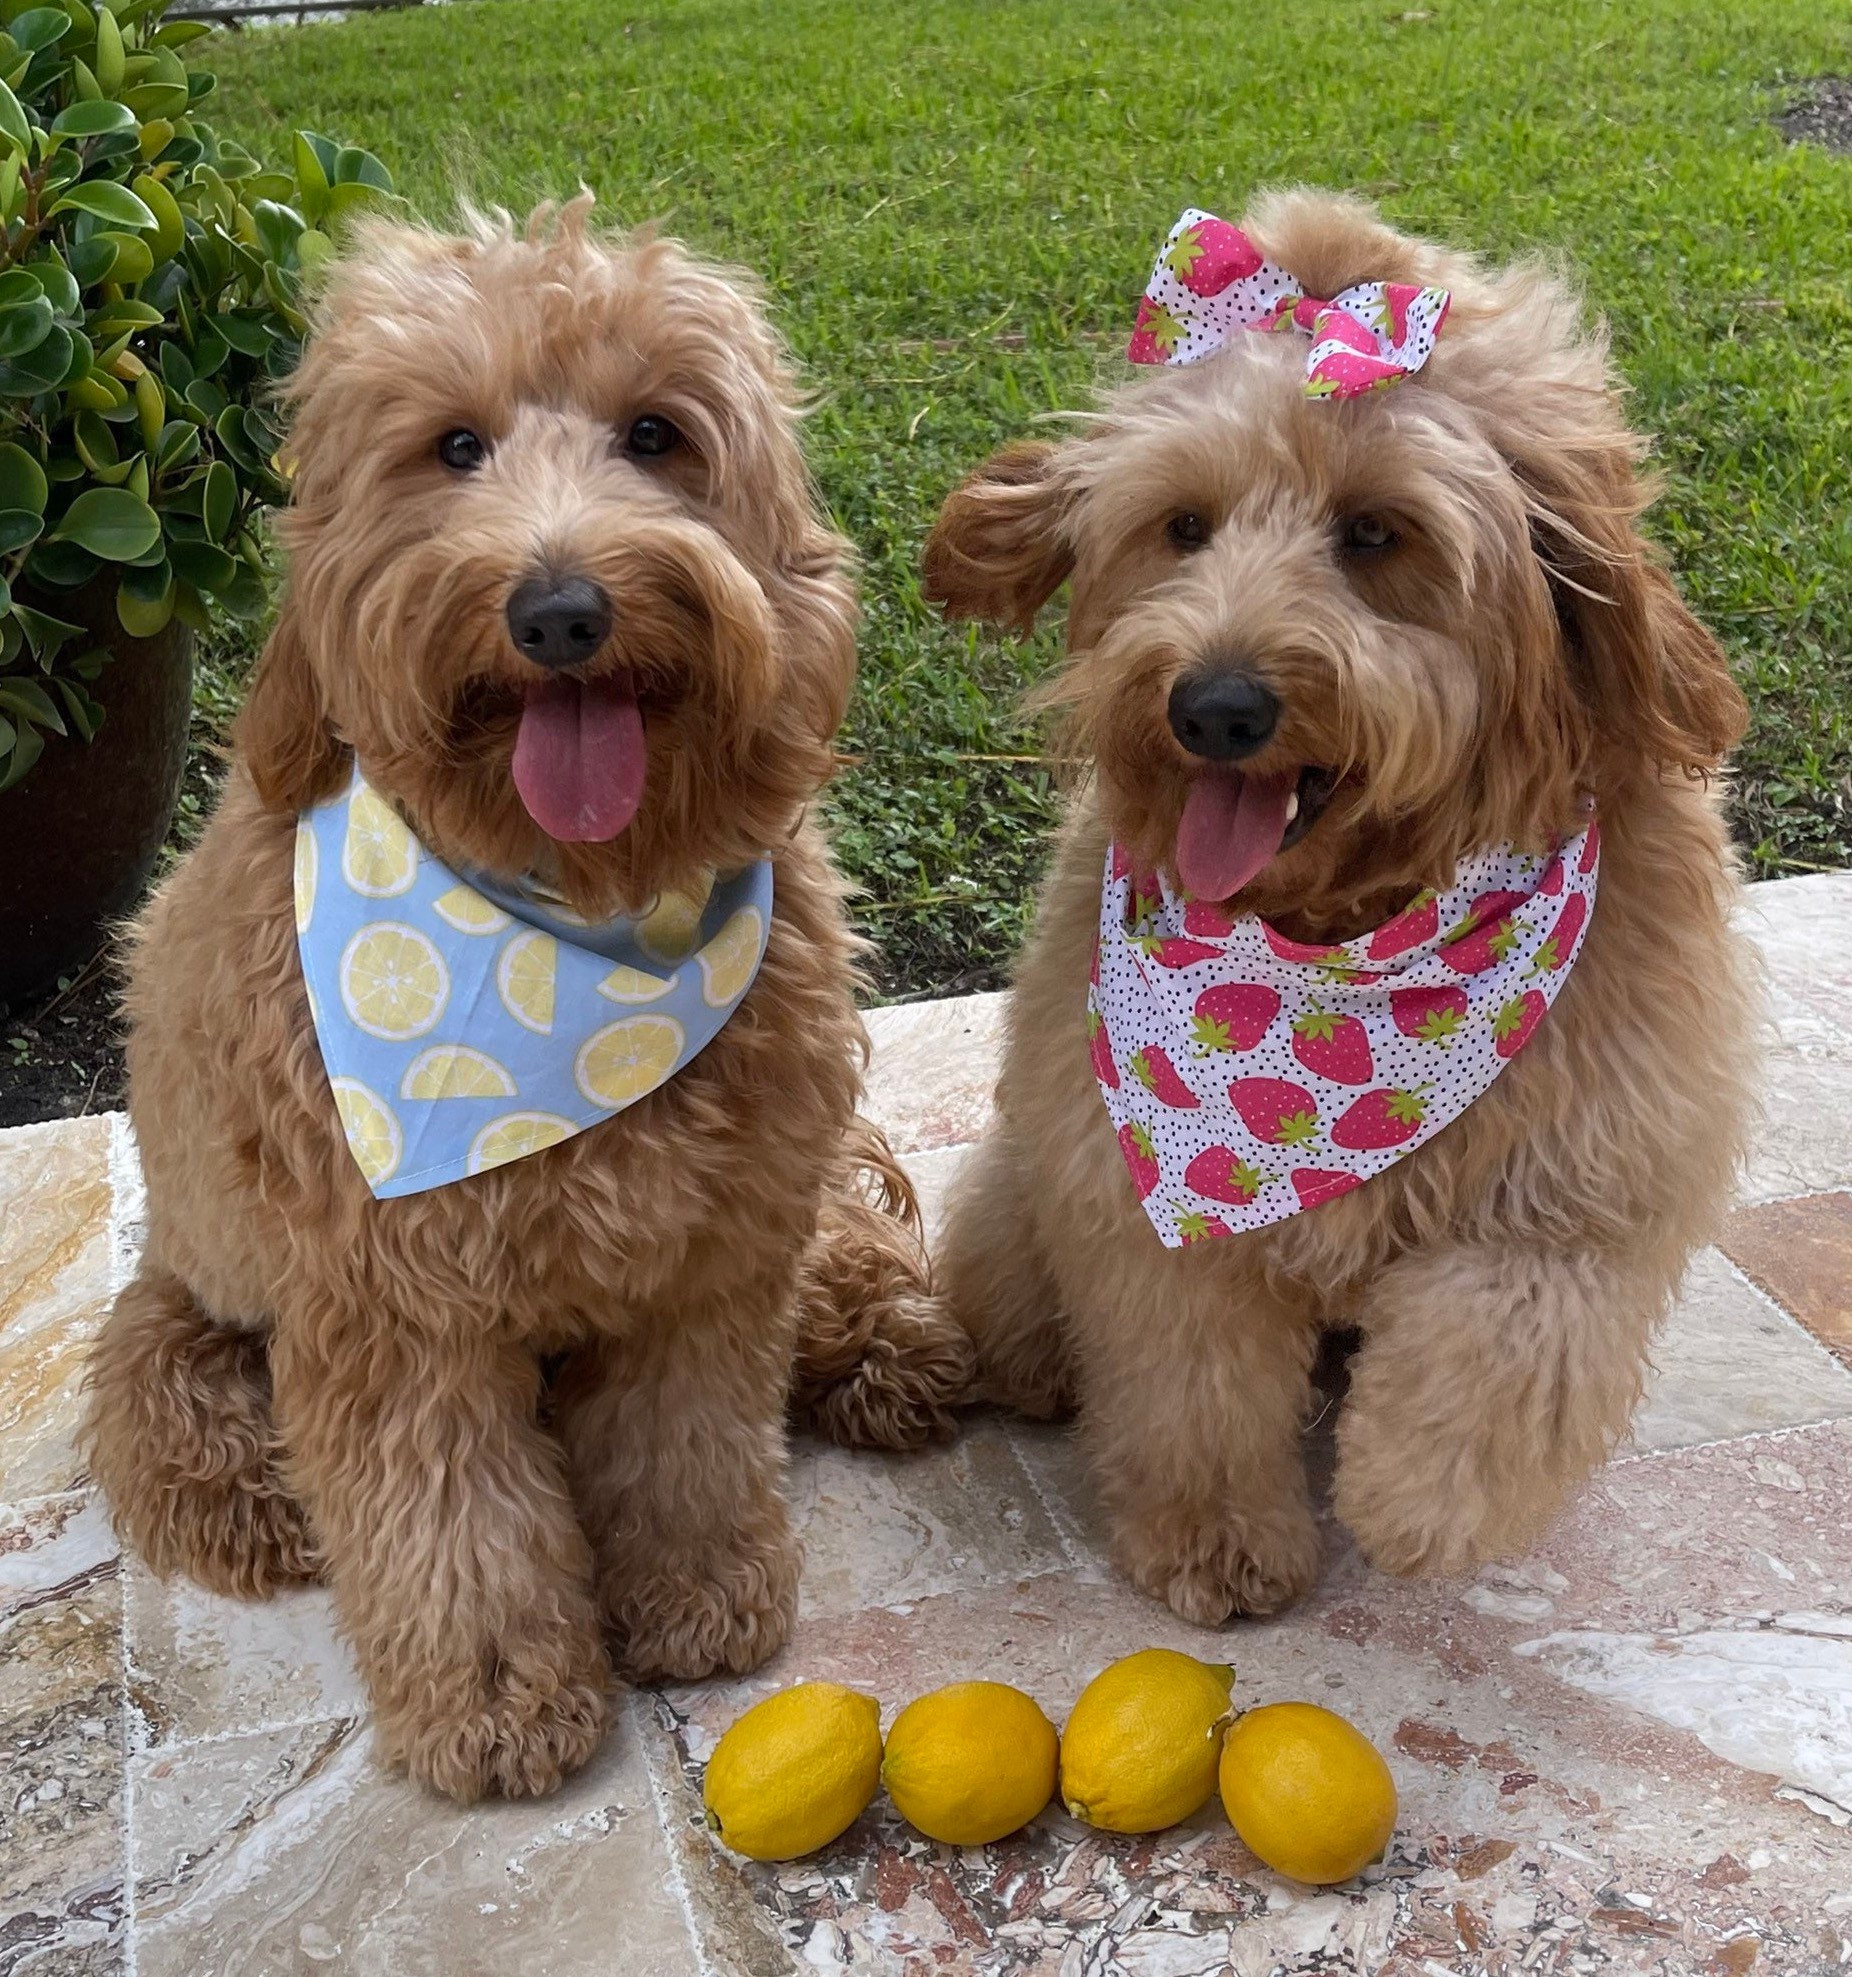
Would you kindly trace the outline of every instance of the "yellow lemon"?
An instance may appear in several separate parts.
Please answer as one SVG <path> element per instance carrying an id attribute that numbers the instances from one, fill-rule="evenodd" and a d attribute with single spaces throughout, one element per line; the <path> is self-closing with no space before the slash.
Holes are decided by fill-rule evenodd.
<path id="1" fill-rule="evenodd" d="M 558 1115 L 540 1111 L 522 1111 L 503 1115 L 480 1130 L 469 1148 L 468 1172 L 477 1174 L 538 1152 L 571 1136 L 575 1129 L 572 1121 Z"/>
<path id="2" fill-rule="evenodd" d="M 1220 1764 L 1220 1791 L 1230 1822 L 1249 1849 L 1274 1870 L 1304 1883 L 1322 1885 L 1345 1881 L 1383 1854 L 1394 1830 L 1399 1802 L 1392 1774 L 1376 1748 L 1344 1719 L 1315 1704 L 1289 1701 L 1244 1711 L 1227 1733 Z"/>
<path id="3" fill-rule="evenodd" d="M 993 1682 L 971 1681 L 949 1686 L 915 1700 L 901 1712 L 889 1732 L 881 1777 L 896 1807 L 908 1821 L 928 1837 L 958 1846 L 978 1846 L 999 1839 L 1031 1821 L 1049 1801 L 1055 1788 L 1058 1744 L 1054 1727 L 1033 1699 L 1017 1688 Z"/>
<path id="4" fill-rule="evenodd" d="M 391 1041 L 405 1041 L 427 1032 L 443 1012 L 449 993 L 449 977 L 441 955 L 429 938 L 411 926 L 389 921 L 369 924 L 352 937 L 342 955 L 339 972 L 342 1001 L 350 1018 L 368 1034 Z"/>
<path id="5" fill-rule="evenodd" d="M 665 890 L 637 926 L 637 938 L 644 951 L 659 962 L 672 963 L 688 957 L 697 942 L 701 920 L 712 891 L 713 879 L 711 873 L 702 886 L 693 891 Z"/>
<path id="6" fill-rule="evenodd" d="M 703 979 L 703 997 L 710 1007 L 724 1007 L 738 999 L 751 981 L 759 959 L 763 937 L 763 921 L 758 909 L 747 905 L 737 910 L 698 957 Z"/>
<path id="7" fill-rule="evenodd" d="M 1080 1695 L 1062 1735 L 1060 1793 L 1069 1813 L 1105 1830 L 1129 1834 L 1160 1830 L 1194 1814 L 1213 1794 L 1234 1676 L 1231 1665 L 1205 1663 L 1173 1650 L 1153 1648 L 1126 1657 L 1101 1672 Z"/>
<path id="8" fill-rule="evenodd" d="M 408 1067 L 400 1084 L 400 1098 L 430 1100 L 450 1098 L 513 1097 L 517 1092 L 516 1080 L 503 1064 L 485 1052 L 467 1045 L 436 1045 L 421 1052 Z"/>
<path id="9" fill-rule="evenodd" d="M 703 1793 L 708 1825 L 728 1848 L 758 1860 L 787 1860 L 812 1852 L 839 1837 L 867 1807 L 878 1788 L 882 1755 L 877 1701 L 831 1682 L 804 1683 L 775 1694 L 746 1711 L 721 1738 L 707 1766 Z"/>
<path id="10" fill-rule="evenodd" d="M 510 924 L 510 916 L 470 887 L 458 884 L 432 901 L 432 910 L 453 930 L 468 935 L 486 935 L 498 932 Z"/>
<path id="11" fill-rule="evenodd" d="M 528 1030 L 543 1035 L 551 1033 L 554 1016 L 557 943 L 553 936 L 533 929 L 515 935 L 502 950 L 497 967 L 497 990 L 507 1011 Z"/>
<path id="12" fill-rule="evenodd" d="M 660 999 L 674 987 L 676 977 L 663 978 L 626 965 L 619 965 L 611 970 L 597 985 L 597 992 L 606 999 L 622 1004 L 644 1003 Z"/>
<path id="13" fill-rule="evenodd" d="M 305 824 L 300 824 L 297 831 L 294 850 L 293 889 L 295 924 L 299 934 L 307 930 L 312 915 L 316 893 L 319 859 L 317 842 L 312 830 Z"/>
<path id="14" fill-rule="evenodd" d="M 336 1077 L 329 1080 L 347 1142 L 369 1186 L 376 1186 L 387 1180 L 398 1167 L 404 1149 L 401 1129 L 389 1106 L 363 1083 L 349 1077 Z"/>
<path id="15" fill-rule="evenodd" d="M 635 1016 L 619 1020 L 595 1032 L 581 1048 L 575 1061 L 575 1078 L 580 1091 L 594 1103 L 617 1108 L 635 1101 L 665 1082 L 679 1060 L 684 1040 L 682 1025 L 668 1016 Z"/>
<path id="16" fill-rule="evenodd" d="M 414 882 L 417 866 L 416 838 L 383 797 L 368 787 L 356 792 L 349 806 L 342 858 L 342 872 L 351 889 L 369 898 L 393 897 L 406 892 Z"/>

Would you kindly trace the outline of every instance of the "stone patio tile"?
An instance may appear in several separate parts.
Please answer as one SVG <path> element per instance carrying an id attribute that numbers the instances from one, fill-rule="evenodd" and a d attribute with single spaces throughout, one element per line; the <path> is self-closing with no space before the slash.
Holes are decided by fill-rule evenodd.
<path id="1" fill-rule="evenodd" d="M 980 1137 L 991 1111 L 991 1095 L 998 1067 L 1006 995 L 1000 992 L 876 1008 L 865 1014 L 875 1051 L 869 1072 L 863 1110 L 884 1127 L 896 1152 L 913 1152 L 970 1141 Z"/>
<path id="2" fill-rule="evenodd" d="M 1841 1191 L 1742 1208 L 1730 1219 L 1721 1246 L 1742 1269 L 1843 1360 L 1852 1361 L 1852 1192 Z"/>
<path id="3" fill-rule="evenodd" d="M 1756 1202 L 1813 1192 L 1852 1188 L 1852 1060 L 1782 1049 L 1768 1053 L 1761 1095 L 1762 1117 L 1754 1136 L 1741 1191 L 1742 1200 Z"/>
<path id="4" fill-rule="evenodd" d="M 98 1976 L 122 1968 L 125 1861 L 123 1821 L 123 1708 L 117 1547 L 105 1519 L 87 1493 L 72 1493 L 0 1513 L 0 1970 Z"/>
<path id="5" fill-rule="evenodd" d="M 999 1420 L 972 1421 L 954 1443 L 909 1454 L 856 1453 L 805 1441 L 794 1450 L 788 1492 L 805 1553 L 799 1612 L 817 1618 L 897 1605 L 933 1595 L 1030 1577 L 1061 1568 L 1068 1561 L 1057 1531 Z"/>
<path id="6" fill-rule="evenodd" d="M 387 1774 L 374 1763 L 366 1729 L 343 1717 L 223 1739 L 137 1758 L 132 1766 L 137 1878 L 137 1967 L 141 1977 L 258 1977 L 331 1967 L 358 1977 L 495 1977 L 527 1971 L 558 1977 L 672 1977 L 697 1971 L 631 1712 L 625 1707 L 594 1762 L 545 1801 L 461 1807 Z"/>
<path id="7" fill-rule="evenodd" d="M 162 1582 L 137 1558 L 124 1561 L 124 1593 L 131 1734 L 137 1749 L 157 1750 L 241 1731 L 366 1714 L 364 1690 L 348 1650 L 336 1631 L 331 1596 L 323 1587 L 292 1588 L 267 1601 L 244 1602 L 212 1594 L 181 1577 Z"/>
<path id="8" fill-rule="evenodd" d="M 1463 1585 L 1389 1581 L 1346 1552 L 1312 1599 L 1279 1620 L 1204 1634 L 1126 1588 L 1065 1575 L 801 1625 L 784 1661 L 744 1683 L 670 1689 L 656 1701 L 651 1752 L 671 1808 L 668 1827 L 710 1955 L 720 1969 L 873 1974 L 1073 1972 L 1243 1973 L 1622 1968 L 1685 1977 L 1713 1969 L 1725 1943 L 1753 1933 L 1761 1970 L 1808 1973 L 1836 1967 L 1848 1930 L 1844 1834 L 1820 1808 L 1851 1748 L 1845 1683 L 1852 1538 L 1834 1511 L 1852 1477 L 1852 1430 L 1823 1428 L 1623 1464 L 1535 1558 Z M 906 1829 L 883 1798 L 837 1846 L 806 1862 L 762 1867 L 726 1856 L 698 1823 L 699 1771 L 725 1724 L 796 1670 L 878 1694 L 886 1716 L 924 1689 L 975 1675 L 1018 1683 L 1060 1722 L 1086 1680 L 1113 1657 L 1152 1644 L 1236 1661 L 1239 1702 L 1305 1697 L 1338 1709 L 1373 1737 L 1395 1770 L 1403 1811 L 1388 1863 L 1347 1888 L 1316 1894 L 1287 1885 L 1246 1854 L 1213 1804 L 1181 1829 L 1140 1841 L 1093 1834 L 1051 1808 L 1022 1835 L 983 1851 L 938 1847 Z M 1764 1613 L 1776 1542 L 1820 1605 L 1812 1615 Z M 1660 1691 L 1633 1676 L 1650 1658 L 1678 1671 Z"/>
<path id="9" fill-rule="evenodd" d="M 1654 1368 L 1633 1425 L 1630 1445 L 1635 1451 L 1664 1450 L 1816 1421 L 1852 1416 L 1852 1372 L 1835 1361 L 1805 1330 L 1742 1277 L 1716 1249 L 1706 1249 L 1695 1258 L 1678 1304 L 1653 1350 Z M 1847 1228 L 1848 1255 L 1852 1257 L 1852 1225 Z"/>
<path id="10" fill-rule="evenodd" d="M 1807 876 L 1749 888 L 1737 923 L 1758 942 L 1772 984 L 1810 1002 L 1842 1029 L 1852 1029 L 1852 873 Z"/>
<path id="11" fill-rule="evenodd" d="M 73 1446 L 79 1411 L 79 1389 L 88 1347 L 105 1314 L 111 1290 L 111 1118 L 104 1116 L 17 1129 L 0 1135 L 0 1471 L 0 1504 L 65 1491 L 82 1479 L 82 1465 Z"/>

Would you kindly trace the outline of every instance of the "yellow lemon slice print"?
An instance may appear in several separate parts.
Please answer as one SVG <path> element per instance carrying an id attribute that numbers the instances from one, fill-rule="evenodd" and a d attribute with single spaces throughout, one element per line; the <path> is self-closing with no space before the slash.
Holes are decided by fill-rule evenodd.
<path id="1" fill-rule="evenodd" d="M 513 937 L 503 949 L 497 964 L 497 988 L 504 1006 L 516 1020 L 533 1033 L 550 1035 L 554 1018 L 557 944 L 553 937 L 532 928 Z"/>
<path id="2" fill-rule="evenodd" d="M 683 1027 L 670 1016 L 651 1015 L 624 1018 L 599 1030 L 582 1047 L 575 1062 L 575 1078 L 581 1092 L 594 1103 L 615 1108 L 632 1102 L 664 1083 L 678 1063 L 684 1040 Z"/>
<path id="3" fill-rule="evenodd" d="M 466 885 L 459 884 L 432 901 L 432 910 L 452 929 L 465 935 L 485 935 L 499 932 L 510 924 L 509 915 Z"/>
<path id="4" fill-rule="evenodd" d="M 548 1148 L 571 1136 L 575 1130 L 573 1122 L 559 1115 L 541 1111 L 524 1111 L 505 1114 L 484 1127 L 472 1142 L 468 1158 L 468 1171 L 475 1175 Z"/>
<path id="5" fill-rule="evenodd" d="M 351 889 L 368 898 L 394 897 L 404 893 L 413 885 L 417 867 L 417 843 L 409 829 L 381 796 L 368 787 L 355 793 L 349 807 L 342 857 L 343 875 Z"/>
<path id="6" fill-rule="evenodd" d="M 405 1041 L 428 1032 L 442 1014 L 449 994 L 449 977 L 440 953 L 430 939 L 416 929 L 399 922 L 375 922 L 356 932 L 342 955 L 339 974 L 343 1004 L 351 1020 L 370 1035 L 390 1041 Z"/>
<path id="7" fill-rule="evenodd" d="M 597 992 L 608 1000 L 621 1004 L 647 1003 L 660 999 L 673 989 L 677 978 L 673 976 L 665 978 L 625 965 L 618 965 L 597 984 Z"/>
<path id="8" fill-rule="evenodd" d="M 698 941 L 701 919 L 712 891 L 712 875 L 696 891 L 664 891 L 638 924 L 637 937 L 640 947 L 655 960 L 671 964 L 687 958 Z"/>
<path id="9" fill-rule="evenodd" d="M 345 1076 L 329 1080 L 346 1140 L 369 1186 L 376 1187 L 392 1176 L 399 1164 L 404 1148 L 401 1130 L 394 1114 L 380 1097 L 359 1081 Z"/>
<path id="10" fill-rule="evenodd" d="M 427 1100 L 451 1098 L 516 1097 L 517 1083 L 507 1068 L 491 1055 L 469 1045 L 435 1045 L 421 1052 L 407 1069 L 400 1086 L 400 1098 Z"/>
<path id="11" fill-rule="evenodd" d="M 724 1007 L 738 999 L 751 981 L 759 959 L 763 937 L 763 918 L 756 907 L 748 906 L 739 908 L 697 958 L 702 972 L 704 1000 L 712 1007 Z"/>
<path id="12" fill-rule="evenodd" d="M 294 850 L 293 891 L 295 925 L 299 935 L 309 927 L 315 901 L 319 860 L 317 841 L 311 828 L 305 823 L 300 823 L 297 830 Z"/>

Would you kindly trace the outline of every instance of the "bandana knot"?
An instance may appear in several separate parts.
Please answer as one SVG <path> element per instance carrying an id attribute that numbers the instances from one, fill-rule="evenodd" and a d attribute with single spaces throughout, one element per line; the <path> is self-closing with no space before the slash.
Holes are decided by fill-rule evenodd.
<path id="1" fill-rule="evenodd" d="M 1208 357 L 1241 330 L 1293 330 L 1310 338 L 1304 387 L 1307 397 L 1348 399 L 1394 384 L 1425 366 L 1447 315 L 1451 300 L 1448 290 L 1389 282 L 1359 283 L 1326 300 L 1307 295 L 1294 277 L 1265 257 L 1242 230 L 1200 209 L 1188 209 L 1170 231 L 1143 296 L 1126 356 L 1135 364 L 1183 365 Z"/>

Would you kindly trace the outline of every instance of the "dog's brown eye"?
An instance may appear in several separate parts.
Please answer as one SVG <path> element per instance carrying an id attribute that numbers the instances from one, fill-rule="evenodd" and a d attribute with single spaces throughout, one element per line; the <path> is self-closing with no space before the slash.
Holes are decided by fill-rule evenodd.
<path id="1" fill-rule="evenodd" d="M 670 451 L 679 443 L 681 435 L 672 422 L 658 415 L 644 415 L 633 422 L 626 436 L 625 447 L 630 454 L 645 457 L 658 457 Z"/>
<path id="2" fill-rule="evenodd" d="M 1177 548 L 1187 550 L 1199 549 L 1208 543 L 1211 533 L 1210 524 L 1198 513 L 1186 511 L 1172 517 L 1166 527 L 1167 539 Z"/>
<path id="3" fill-rule="evenodd" d="M 469 472 L 481 468 L 488 456 L 488 447 L 477 433 L 467 428 L 457 428 L 444 434 L 438 444 L 438 455 L 443 464 L 456 471 Z"/>
<path id="4" fill-rule="evenodd" d="M 1393 529 L 1379 517 L 1365 515 L 1351 518 L 1344 526 L 1344 544 L 1347 549 L 1365 553 L 1382 551 L 1394 546 L 1397 538 Z"/>

